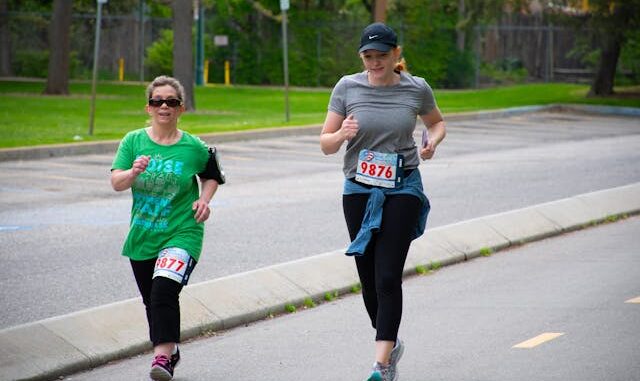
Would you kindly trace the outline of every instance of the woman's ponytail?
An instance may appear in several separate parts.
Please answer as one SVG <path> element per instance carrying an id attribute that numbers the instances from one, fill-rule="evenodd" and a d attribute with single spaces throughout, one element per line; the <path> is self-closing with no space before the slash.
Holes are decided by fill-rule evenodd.
<path id="1" fill-rule="evenodd" d="M 401 48 L 402 47 L 398 46 L 397 47 L 393 49 L 398 53 L 398 55 L 400 58 L 398 62 L 396 64 L 394 69 L 397 73 L 403 71 L 407 72 L 407 64 L 405 60 L 401 55 Z"/>

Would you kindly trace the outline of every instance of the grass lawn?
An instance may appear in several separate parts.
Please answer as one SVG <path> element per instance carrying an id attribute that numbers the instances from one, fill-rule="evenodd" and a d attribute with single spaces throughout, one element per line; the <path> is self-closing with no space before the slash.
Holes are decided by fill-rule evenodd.
<path id="1" fill-rule="evenodd" d="M 120 139 L 127 131 L 144 126 L 148 118 L 145 112 L 144 84 L 98 83 L 94 132 L 93 136 L 88 136 L 88 126 L 91 86 L 87 83 L 71 83 L 69 96 L 45 96 L 41 94 L 45 86 L 45 82 L 0 81 L 0 101 L 3 105 L 0 115 L 0 148 L 72 142 L 78 140 L 91 141 Z M 180 128 L 196 134 L 273 127 L 321 124 L 324 119 L 330 94 L 330 89 L 291 89 L 289 94 L 291 121 L 284 123 L 284 91 L 276 88 L 214 85 L 196 88 L 196 112 L 184 114 L 179 123 Z M 518 106 L 563 103 L 601 104 L 634 107 L 640 107 L 639 88 L 618 89 L 623 95 L 626 90 L 628 95 L 609 98 L 585 98 L 589 86 L 570 84 L 528 84 L 478 90 L 435 90 L 436 99 L 446 118 L 447 113 L 505 108 Z"/>

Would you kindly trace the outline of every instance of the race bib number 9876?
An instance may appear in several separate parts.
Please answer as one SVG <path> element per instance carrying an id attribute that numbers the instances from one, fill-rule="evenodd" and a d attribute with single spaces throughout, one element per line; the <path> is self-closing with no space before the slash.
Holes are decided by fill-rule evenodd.
<path id="1" fill-rule="evenodd" d="M 402 176 L 403 156 L 395 153 L 382 153 L 364 149 L 360 151 L 358 161 L 355 180 L 361 183 L 388 188 L 395 188 L 396 184 L 401 181 Z"/>

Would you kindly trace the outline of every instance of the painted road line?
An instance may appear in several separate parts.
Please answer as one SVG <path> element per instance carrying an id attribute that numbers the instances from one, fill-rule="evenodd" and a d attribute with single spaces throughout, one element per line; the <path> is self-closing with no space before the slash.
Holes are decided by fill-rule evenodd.
<path id="1" fill-rule="evenodd" d="M 225 160 L 230 160 L 247 161 L 254 161 L 255 159 L 255 158 L 239 156 L 231 155 L 225 155 L 223 156 Z"/>
<path id="2" fill-rule="evenodd" d="M 551 332 L 547 333 L 544 333 L 533 338 L 520 343 L 513 346 L 512 348 L 527 349 L 533 348 L 544 343 L 554 339 L 560 336 L 564 335 L 564 333 L 556 333 Z"/>
<path id="3" fill-rule="evenodd" d="M 628 300 L 624 303 L 627 303 L 640 304 L 640 296 L 638 297 L 636 297 Z"/>

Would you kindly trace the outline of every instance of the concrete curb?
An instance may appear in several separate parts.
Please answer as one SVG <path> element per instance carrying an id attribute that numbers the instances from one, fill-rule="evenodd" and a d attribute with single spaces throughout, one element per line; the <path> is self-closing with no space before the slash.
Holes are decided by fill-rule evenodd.
<path id="1" fill-rule="evenodd" d="M 103 364 L 114 359 L 126 357 L 151 349 L 147 336 L 148 330 L 143 306 L 139 298 L 119 302 L 6 329 L 0 331 L 0 380 L 47 380 Z M 318 301 L 328 292 L 348 293 L 359 280 L 351 259 L 344 255 L 344 249 L 322 254 L 187 286 L 181 294 L 182 324 L 183 340 L 221 329 L 227 329 L 282 313 L 287 304 L 300 305 L 308 298 Z M 418 266 L 430 267 L 450 265 L 476 257 L 486 250 L 493 251 L 586 227 L 613 217 L 640 213 L 640 182 L 629 185 L 590 193 L 431 229 L 412 243 L 405 270 L 406 275 L 415 274 Z"/>
<path id="2" fill-rule="evenodd" d="M 544 111 L 557 112 L 573 112 L 634 117 L 640 117 L 640 108 L 590 105 L 564 104 L 554 104 L 542 106 L 527 106 L 477 112 L 452 113 L 446 115 L 446 121 L 457 121 L 491 119 Z M 112 140 L 110 141 L 74 143 L 0 149 L 0 162 L 8 161 L 42 159 L 54 157 L 89 154 L 115 154 L 120 140 Z M 272 138 L 284 136 L 301 135 L 319 135 L 322 127 L 321 125 L 312 125 L 308 126 L 286 127 L 258 129 L 245 131 L 204 134 L 197 135 L 209 144 L 217 144 L 225 142 Z"/>

